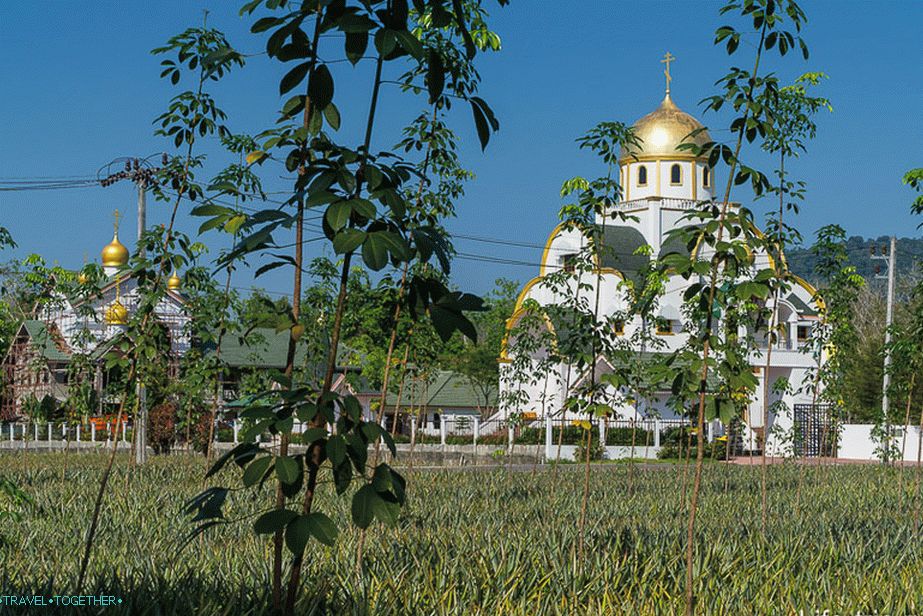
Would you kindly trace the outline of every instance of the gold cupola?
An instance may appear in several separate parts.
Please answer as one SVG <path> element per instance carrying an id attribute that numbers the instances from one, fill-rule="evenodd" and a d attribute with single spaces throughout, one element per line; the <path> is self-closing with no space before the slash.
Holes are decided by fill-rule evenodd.
<path id="1" fill-rule="evenodd" d="M 103 267 L 108 268 L 119 268 L 127 264 L 129 259 L 129 250 L 119 241 L 118 234 L 118 227 L 119 213 L 116 209 L 115 214 L 114 233 L 112 241 L 104 247 L 101 253 Z"/>
<path id="2" fill-rule="evenodd" d="M 661 63 L 667 65 L 664 73 L 666 84 L 665 96 L 658 108 L 638 120 L 633 126 L 634 133 L 640 143 L 635 147 L 627 148 L 621 152 L 620 163 L 649 160 L 666 159 L 688 159 L 697 158 L 687 149 L 677 149 L 682 144 L 694 144 L 700 146 L 713 140 L 710 136 L 699 121 L 689 114 L 683 111 L 672 101 L 670 89 L 672 78 L 670 71 L 670 63 L 676 59 L 668 51 Z M 690 137 L 690 133 L 698 130 L 696 134 Z"/>
<path id="3" fill-rule="evenodd" d="M 167 289 L 174 291 L 178 291 L 181 286 L 181 280 L 174 269 L 174 271 L 167 281 Z"/>
<path id="4" fill-rule="evenodd" d="M 701 130 L 690 138 L 690 133 L 703 128 L 702 124 L 692 116 L 679 109 L 668 92 L 657 109 L 638 120 L 634 125 L 634 132 L 640 143 L 637 147 L 629 148 L 621 154 L 620 158 L 622 163 L 637 160 L 694 158 L 691 151 L 678 149 L 678 145 L 691 143 L 701 146 L 712 140 L 707 130 Z"/>
<path id="5" fill-rule="evenodd" d="M 107 309 L 105 313 L 105 320 L 108 325 L 126 325 L 128 321 L 128 311 L 122 303 L 117 298 Z"/>
<path id="6" fill-rule="evenodd" d="M 108 325 L 125 326 L 128 322 L 128 309 L 120 302 L 120 279 L 116 278 L 116 296 L 114 302 L 107 307 L 104 316 L 105 321 Z"/>

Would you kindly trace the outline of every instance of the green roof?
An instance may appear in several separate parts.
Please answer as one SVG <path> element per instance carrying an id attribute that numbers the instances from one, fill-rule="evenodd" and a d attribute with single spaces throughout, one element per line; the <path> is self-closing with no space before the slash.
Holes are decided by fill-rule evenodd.
<path id="1" fill-rule="evenodd" d="M 410 380 L 406 385 L 401 397 L 401 407 L 416 407 L 425 406 L 432 409 L 445 408 L 480 408 L 497 406 L 497 393 L 495 389 L 489 392 L 486 400 L 480 389 L 473 386 L 468 378 L 462 374 L 450 371 L 437 371 L 431 380 L 418 379 Z M 387 399 L 387 405 L 392 406 L 397 404 L 397 393 L 389 392 Z"/>
<path id="2" fill-rule="evenodd" d="M 244 337 L 235 333 L 226 335 L 222 338 L 220 354 L 222 361 L 232 368 L 284 368 L 286 364 L 290 335 L 289 330 L 277 331 L 271 328 L 254 328 Z M 304 343 L 296 345 L 295 362 L 296 367 L 304 366 L 307 357 Z M 343 363 L 351 351 L 341 345 L 338 355 L 338 363 Z M 207 354 L 214 352 L 217 345 L 213 340 L 203 344 L 203 352 Z"/>
<path id="3" fill-rule="evenodd" d="M 792 304 L 792 305 L 800 316 L 817 316 L 818 314 L 817 310 L 807 304 L 799 298 L 796 294 L 792 293 L 786 297 L 786 301 Z"/>
<path id="4" fill-rule="evenodd" d="M 36 320 L 25 320 L 23 325 L 31 340 L 33 345 L 44 359 L 51 361 L 56 361 L 65 362 L 70 360 L 70 353 L 67 349 L 66 343 L 58 334 L 57 336 L 49 330 L 44 322 Z"/>

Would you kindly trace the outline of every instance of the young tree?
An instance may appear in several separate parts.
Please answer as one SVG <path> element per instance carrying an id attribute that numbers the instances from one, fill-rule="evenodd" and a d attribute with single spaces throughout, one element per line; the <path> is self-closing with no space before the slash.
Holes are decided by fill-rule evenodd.
<path id="1" fill-rule="evenodd" d="M 695 525 L 704 456 L 704 425 L 707 407 L 719 416 L 721 406 L 728 406 L 727 400 L 708 390 L 708 372 L 715 367 L 725 368 L 725 384 L 733 390 L 752 391 L 754 383 L 748 362 L 730 363 L 726 357 L 739 357 L 738 342 L 733 335 L 724 338 L 728 344 L 722 349 L 712 348 L 722 340 L 715 336 L 715 326 L 726 312 L 738 302 L 754 298 L 765 299 L 768 294 L 767 282 L 773 275 L 772 271 L 757 273 L 753 279 L 743 284 L 733 283 L 753 265 L 747 254 L 748 247 L 759 247 L 759 237 L 748 237 L 752 224 L 746 211 L 735 212 L 730 209 L 731 190 L 734 185 L 750 182 L 756 195 L 762 194 L 771 185 L 764 174 L 741 162 L 742 144 L 766 137 L 772 126 L 767 107 L 761 102 L 778 91 L 777 79 L 772 73 L 760 72 L 764 53 L 774 48 L 783 56 L 798 46 L 806 60 L 808 55 L 807 47 L 799 34 L 806 15 L 794 0 L 749 0 L 743 3 L 730 2 L 721 9 L 722 14 L 735 13 L 757 37 L 751 70 L 735 67 L 718 82 L 723 91 L 707 99 L 706 109 L 717 111 L 727 104 L 737 113 L 730 125 L 733 146 L 710 142 L 700 146 L 692 143 L 679 146 L 697 155 L 707 155 L 709 167 L 714 167 L 721 159 L 728 167 L 728 179 L 722 202 L 708 205 L 692 215 L 700 221 L 682 235 L 699 240 L 710 261 L 673 259 L 669 264 L 685 277 L 701 277 L 705 282 L 690 285 L 686 300 L 699 296 L 698 314 L 703 319 L 699 336 L 690 336 L 690 340 L 702 340 L 692 365 L 698 366 L 697 444 L 696 465 L 687 529 L 685 609 L 687 616 L 692 616 L 695 602 L 693 569 Z M 716 31 L 715 44 L 724 43 L 729 54 L 735 54 L 746 32 L 726 24 Z M 716 365 L 714 354 L 726 353 L 725 360 Z M 695 247 L 690 241 L 689 249 L 692 254 Z M 677 388 L 684 388 L 680 377 Z"/>
<path id="2" fill-rule="evenodd" d="M 256 533 L 273 535 L 272 591 L 275 609 L 291 614 L 295 608 L 305 550 L 311 537 L 332 544 L 338 531 L 330 518 L 315 509 L 315 495 L 322 466 L 330 469 L 337 494 L 344 494 L 357 474 L 362 485 L 352 497 L 353 522 L 364 529 L 375 519 L 394 524 L 404 500 L 404 479 L 384 462 L 368 470 L 367 446 L 380 438 L 391 440 L 378 424 L 364 421 L 357 399 L 332 392 L 354 257 L 360 255 L 367 268 L 378 272 L 390 265 L 398 268 L 418 255 L 421 261 L 448 257 L 439 231 L 414 225 L 403 189 L 414 168 L 389 152 L 374 153 L 371 146 L 385 67 L 406 61 L 426 65 L 420 91 L 427 91 L 431 102 L 441 96 L 446 84 L 448 54 L 443 48 L 428 45 L 413 21 L 425 19 L 450 30 L 445 44 L 471 60 L 477 52 L 461 1 L 416 3 L 412 14 L 406 1 L 317 3 L 294 5 L 288 2 L 253 0 L 242 7 L 246 16 L 265 8 L 267 14 L 254 22 L 252 32 L 268 32 L 267 55 L 276 62 L 297 62 L 279 82 L 280 95 L 303 88 L 284 103 L 277 127 L 264 133 L 263 148 L 248 155 L 251 164 L 280 160 L 295 178 L 284 208 L 259 210 L 248 218 L 237 246 L 226 258 L 269 252 L 274 258 L 259 271 L 285 266 L 293 266 L 292 313 L 278 321 L 275 328 L 291 332 L 286 370 L 275 378 L 280 387 L 255 395 L 242 415 L 257 422 L 241 444 L 216 462 L 209 476 L 231 460 L 246 468 L 242 479 L 246 488 L 274 476 L 276 503 L 253 524 Z M 342 256 L 323 381 L 318 390 L 293 381 L 295 348 L 303 332 L 300 322 L 305 210 L 323 207 L 323 231 L 336 253 Z M 374 69 L 369 110 L 362 121 L 364 137 L 358 145 L 339 144 L 326 129 L 339 130 L 342 119 L 334 100 L 335 82 L 329 59 L 333 42 L 342 43 L 347 59 L 354 64 L 363 59 L 371 39 L 374 43 Z M 407 283 L 411 317 L 427 317 L 444 340 L 457 330 L 475 336 L 474 328 L 462 311 L 479 307 L 479 300 L 450 290 L 438 280 L 415 275 Z M 191 501 L 188 510 L 208 527 L 222 522 L 221 506 L 230 490 L 212 487 Z M 483 99 L 468 93 L 482 147 L 499 125 Z M 300 438 L 309 447 L 304 455 L 288 452 L 295 417 L 311 426 Z M 294 256 L 274 253 L 274 236 L 295 227 Z M 264 450 L 252 440 L 266 428 L 281 435 L 279 452 Z M 282 595 L 283 541 L 293 555 L 285 600 Z M 336 425 L 336 434 L 328 434 L 326 425 Z M 478 1 L 466 4 L 479 10 Z"/>

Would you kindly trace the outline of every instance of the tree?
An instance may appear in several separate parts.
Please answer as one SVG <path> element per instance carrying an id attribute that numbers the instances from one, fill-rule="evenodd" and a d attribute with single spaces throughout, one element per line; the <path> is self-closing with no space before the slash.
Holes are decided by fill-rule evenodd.
<path id="1" fill-rule="evenodd" d="M 259 269 L 257 274 L 280 267 L 293 267 L 292 312 L 276 321 L 276 330 L 291 332 L 285 373 L 275 376 L 278 387 L 253 396 L 241 415 L 257 422 L 238 446 L 217 461 L 209 476 L 232 460 L 246 468 L 242 477 L 246 488 L 272 476 L 276 489 L 276 504 L 257 518 L 253 531 L 273 536 L 272 590 L 275 609 L 292 614 L 297 597 L 304 554 L 311 536 L 324 543 L 334 542 L 338 530 L 330 518 L 316 509 L 314 499 L 322 467 L 331 471 L 337 493 L 343 495 L 356 477 L 361 485 L 352 498 L 353 523 L 364 529 L 375 520 L 394 524 L 404 500 L 404 479 L 384 462 L 368 469 L 367 446 L 381 438 L 394 445 L 378 424 L 364 421 L 357 399 L 331 392 L 353 272 L 353 258 L 358 256 L 372 272 L 417 260 L 448 262 L 443 234 L 433 223 L 423 228 L 412 219 L 403 188 L 414 168 L 390 152 L 373 152 L 371 145 L 385 65 L 405 61 L 425 76 L 425 84 L 409 92 L 426 91 L 431 102 L 442 96 L 452 56 L 473 58 L 478 50 L 468 28 L 468 15 L 480 15 L 480 2 L 416 2 L 412 13 L 405 1 L 302 4 L 296 7 L 285 2 L 252 0 L 241 11 L 248 16 L 265 8 L 267 14 L 252 23 L 251 32 L 268 32 L 267 55 L 277 62 L 297 61 L 279 82 L 280 95 L 303 88 L 284 103 L 277 126 L 263 133 L 263 146 L 246 157 L 252 165 L 278 160 L 295 176 L 284 208 L 260 209 L 242 225 L 241 240 L 224 259 L 267 253 L 274 259 Z M 323 208 L 323 232 L 336 254 L 342 255 L 323 380 L 319 388 L 303 386 L 293 380 L 295 348 L 303 332 L 300 320 L 302 289 L 304 216 L 307 208 Z M 371 38 L 374 42 L 374 73 L 369 111 L 362 120 L 364 136 L 358 145 L 339 144 L 326 129 L 339 130 L 343 118 L 334 102 L 335 82 L 329 58 L 331 40 L 342 42 L 347 59 L 354 64 L 362 60 Z M 475 329 L 463 312 L 481 307 L 478 299 L 449 289 L 436 278 L 415 274 L 406 282 L 411 317 L 429 320 L 443 340 L 459 330 L 475 338 Z M 199 531 L 223 522 L 221 507 L 230 489 L 213 487 L 189 502 L 188 511 L 203 523 Z M 499 125 L 484 100 L 467 91 L 482 147 Z M 311 427 L 298 438 L 308 446 L 306 454 L 289 454 L 295 416 Z M 417 24 L 430 21 L 446 31 L 441 46 L 429 45 Z M 265 450 L 252 441 L 266 428 L 281 435 L 278 453 Z M 276 253 L 275 237 L 294 227 L 294 255 Z M 286 597 L 282 597 L 283 541 L 292 555 Z M 328 434 L 326 425 L 336 425 L 336 434 Z"/>

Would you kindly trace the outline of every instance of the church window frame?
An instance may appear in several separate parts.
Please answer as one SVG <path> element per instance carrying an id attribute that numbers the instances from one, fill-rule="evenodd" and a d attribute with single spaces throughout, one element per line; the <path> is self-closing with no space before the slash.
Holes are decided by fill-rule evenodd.
<path id="1" fill-rule="evenodd" d="M 657 335 L 663 336 L 670 335 L 674 335 L 674 325 L 675 321 L 673 319 L 659 318 L 656 321 L 656 331 Z"/>
<path id="2" fill-rule="evenodd" d="M 643 187 L 648 185 L 648 174 L 646 165 L 640 165 L 638 169 L 637 182 L 637 187 Z"/>
<path id="3" fill-rule="evenodd" d="M 623 336 L 625 332 L 625 320 L 620 318 L 613 320 L 613 333 L 617 336 Z"/>
<path id="4" fill-rule="evenodd" d="M 670 168 L 670 186 L 681 186 L 683 183 L 683 179 L 682 166 L 678 163 L 673 163 Z"/>
<path id="5" fill-rule="evenodd" d="M 711 170 L 708 165 L 704 165 L 702 174 L 703 180 L 703 187 L 707 188 L 711 188 Z"/>

